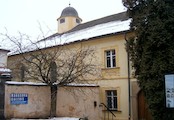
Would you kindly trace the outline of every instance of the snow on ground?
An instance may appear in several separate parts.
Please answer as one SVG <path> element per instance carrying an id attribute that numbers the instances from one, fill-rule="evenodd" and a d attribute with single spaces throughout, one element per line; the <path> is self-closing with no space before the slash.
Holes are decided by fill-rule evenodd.
<path id="1" fill-rule="evenodd" d="M 64 117 L 60 118 L 53 118 L 50 120 L 79 120 L 79 118 L 73 118 Z"/>
<path id="2" fill-rule="evenodd" d="M 56 118 L 46 119 L 16 119 L 14 118 L 10 120 L 79 120 L 79 118 L 75 118 L 65 117 L 58 117 L 60 118 Z"/>

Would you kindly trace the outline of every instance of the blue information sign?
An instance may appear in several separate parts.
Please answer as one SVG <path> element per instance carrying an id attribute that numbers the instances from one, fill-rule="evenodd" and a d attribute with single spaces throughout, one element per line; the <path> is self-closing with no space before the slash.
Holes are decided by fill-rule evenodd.
<path id="1" fill-rule="evenodd" d="M 21 104 L 28 104 L 28 94 L 26 93 L 11 93 L 10 96 L 10 102 L 12 105 Z"/>
<path id="2" fill-rule="evenodd" d="M 165 85 L 166 99 L 166 107 L 169 108 L 174 108 L 174 74 L 168 74 L 170 75 L 165 75 Z"/>

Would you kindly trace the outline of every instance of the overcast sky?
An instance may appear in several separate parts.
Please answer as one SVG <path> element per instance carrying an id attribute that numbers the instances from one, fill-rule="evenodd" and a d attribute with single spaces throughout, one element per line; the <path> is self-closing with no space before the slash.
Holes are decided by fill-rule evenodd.
<path id="1" fill-rule="evenodd" d="M 61 12 L 64 8 L 69 6 L 69 2 L 70 3 L 72 8 L 73 6 L 77 11 L 79 15 L 79 16 L 83 21 L 83 23 L 86 22 L 103 17 L 121 12 L 126 10 L 123 6 L 122 4 L 122 0 L 0 0 L 0 33 L 4 33 L 6 32 L 5 28 L 7 29 L 9 34 L 14 35 L 15 35 L 19 32 L 21 32 L 36 37 L 39 33 L 40 35 L 39 24 L 40 24 L 44 32 L 44 34 L 49 35 L 55 33 L 57 30 L 57 18 L 60 17 Z"/>

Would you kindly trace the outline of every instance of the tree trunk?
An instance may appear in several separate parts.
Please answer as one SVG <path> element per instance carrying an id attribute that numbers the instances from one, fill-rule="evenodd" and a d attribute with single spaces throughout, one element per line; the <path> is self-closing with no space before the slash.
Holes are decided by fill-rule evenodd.
<path id="1" fill-rule="evenodd" d="M 56 108 L 57 94 L 57 85 L 53 85 L 49 87 L 51 87 L 51 104 L 50 117 L 55 117 L 56 115 Z"/>

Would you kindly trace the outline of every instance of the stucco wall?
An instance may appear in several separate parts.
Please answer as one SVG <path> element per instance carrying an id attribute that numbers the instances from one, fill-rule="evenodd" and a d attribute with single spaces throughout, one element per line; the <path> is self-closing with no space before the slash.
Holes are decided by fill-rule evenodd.
<path id="1" fill-rule="evenodd" d="M 59 18 L 58 23 L 58 33 L 68 32 L 66 31 L 70 30 L 79 24 L 79 23 L 76 22 L 76 18 L 77 19 L 81 20 L 77 17 L 78 18 L 70 16 L 69 17 L 63 17 Z M 63 18 L 65 19 L 65 22 L 64 23 L 60 23 L 60 19 L 64 19 Z"/>
<path id="2" fill-rule="evenodd" d="M 48 118 L 50 114 L 50 88 L 47 86 L 43 85 L 29 84 L 22 84 L 22 82 L 16 82 L 14 85 L 13 82 L 7 82 L 5 86 L 5 108 L 4 113 L 6 118 Z M 58 87 L 57 98 L 57 110 L 56 114 L 59 118 L 59 116 L 64 117 L 75 117 L 80 118 L 87 117 L 91 120 L 100 120 L 101 114 L 101 110 L 102 110 L 99 106 L 100 102 L 99 95 L 99 87 L 95 86 L 70 86 L 68 87 Z M 28 95 L 28 103 L 26 104 L 14 104 L 10 101 L 12 100 L 11 95 L 12 93 L 18 94 L 23 93 Z M 95 107 L 94 102 L 96 102 L 96 106 Z M 23 82 L 26 83 L 28 82 Z"/>
<path id="3" fill-rule="evenodd" d="M 45 86 L 41 86 L 21 85 L 12 85 L 6 84 L 5 87 L 5 113 L 4 113 L 6 118 L 44 118 L 49 116 L 50 106 L 50 92 L 49 87 Z M 13 93 L 24 93 L 28 94 L 28 103 L 26 104 L 22 104 L 14 105 L 10 103 L 10 94 L 12 94 Z"/>
<path id="4" fill-rule="evenodd" d="M 82 86 L 84 87 L 68 87 L 58 88 L 57 107 L 57 116 L 61 116 L 76 117 L 82 118 L 86 117 L 90 120 L 100 120 L 101 118 L 101 110 L 102 110 L 99 106 L 100 102 L 99 97 L 99 87 L 88 87 Z M 96 102 L 96 106 L 95 107 L 94 102 Z"/>
<path id="5" fill-rule="evenodd" d="M 0 67 L 7 67 L 7 55 L 8 51 L 5 51 L 0 49 Z"/>

